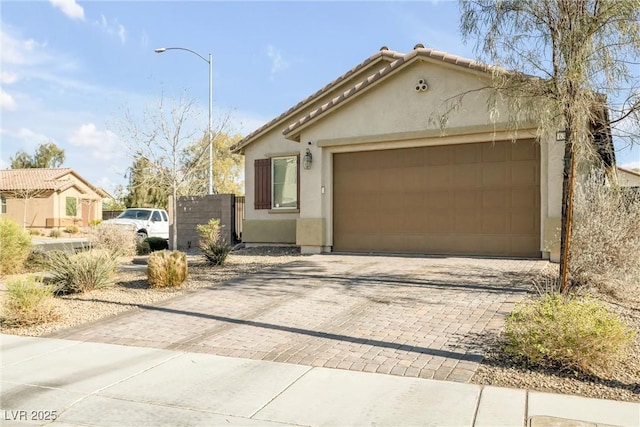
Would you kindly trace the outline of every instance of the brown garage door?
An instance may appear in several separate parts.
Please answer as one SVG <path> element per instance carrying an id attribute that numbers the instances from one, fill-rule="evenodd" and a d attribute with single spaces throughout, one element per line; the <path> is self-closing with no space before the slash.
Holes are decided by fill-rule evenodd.
<path id="1" fill-rule="evenodd" d="M 450 254 L 540 257 L 540 175 L 539 145 L 531 141 L 519 141 L 515 144 L 508 142 L 466 144 L 334 154 L 333 251 Z"/>

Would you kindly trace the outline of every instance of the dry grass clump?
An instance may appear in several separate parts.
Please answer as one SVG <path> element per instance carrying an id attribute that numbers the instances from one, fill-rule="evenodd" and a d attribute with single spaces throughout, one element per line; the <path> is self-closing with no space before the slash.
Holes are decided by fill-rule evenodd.
<path id="1" fill-rule="evenodd" d="M 7 297 L 4 302 L 3 307 L 3 315 L 2 324 L 9 326 L 31 326 L 54 321 L 58 319 L 59 315 L 55 308 L 53 293 L 53 289 L 48 286 L 44 286 L 41 281 L 32 276 L 11 279 L 7 281 Z"/>
<path id="2" fill-rule="evenodd" d="M 136 230 L 132 227 L 113 224 L 99 224 L 90 228 L 88 233 L 91 244 L 93 248 L 105 250 L 115 253 L 121 256 L 133 256 L 136 254 L 137 236 Z"/>
<path id="3" fill-rule="evenodd" d="M 591 298 L 562 297 L 559 293 L 546 294 L 534 301 L 519 303 L 506 320 L 506 352 L 516 359 L 535 366 L 549 366 L 575 370 L 589 374 L 600 374 L 607 373 L 609 367 L 614 361 L 623 359 L 627 354 L 635 334 L 618 317 L 607 310 L 602 303 Z"/>
<path id="4" fill-rule="evenodd" d="M 606 292 L 623 296 L 632 287 L 640 290 L 640 193 L 631 189 L 605 185 L 601 174 L 594 173 L 583 182 L 576 184 L 575 201 L 575 216 L 572 233 L 570 266 L 572 279 L 579 285 L 594 284 Z"/>
<path id="5" fill-rule="evenodd" d="M 31 236 L 21 227 L 14 221 L 7 218 L 0 217 L 0 275 L 14 274 L 22 271 L 24 264 L 30 253 L 31 247 Z"/>
<path id="6" fill-rule="evenodd" d="M 63 294 L 80 293 L 108 286 L 113 283 L 118 263 L 118 254 L 107 250 L 94 249 L 76 254 L 59 251 L 48 252 L 44 263 L 46 268 L 51 274 L 49 281 L 54 287 L 54 292 Z"/>
<path id="7" fill-rule="evenodd" d="M 149 255 L 147 273 L 149 286 L 153 288 L 178 287 L 186 280 L 188 274 L 187 259 L 185 253 L 178 251 L 172 251 L 164 250 L 162 251 L 154 252 Z"/>

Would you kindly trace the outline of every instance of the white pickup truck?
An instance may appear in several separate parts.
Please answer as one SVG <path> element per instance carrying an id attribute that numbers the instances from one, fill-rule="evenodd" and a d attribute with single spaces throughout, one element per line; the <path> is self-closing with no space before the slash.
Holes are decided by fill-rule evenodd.
<path id="1" fill-rule="evenodd" d="M 134 226 L 138 234 L 139 239 L 143 240 L 148 237 L 157 237 L 169 240 L 169 219 L 166 210 L 151 208 L 128 208 L 116 218 L 104 221 L 105 224 L 128 225 Z"/>

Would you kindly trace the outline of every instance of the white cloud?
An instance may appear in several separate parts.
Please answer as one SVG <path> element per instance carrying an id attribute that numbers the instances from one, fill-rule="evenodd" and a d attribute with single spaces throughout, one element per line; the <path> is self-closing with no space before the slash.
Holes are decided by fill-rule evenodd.
<path id="1" fill-rule="evenodd" d="M 116 155 L 115 151 L 118 142 L 118 138 L 116 134 L 109 130 L 101 131 L 92 123 L 80 125 L 80 128 L 73 132 L 69 140 L 72 145 L 85 148 L 91 150 L 92 157 L 103 160 L 110 160 Z"/>
<path id="2" fill-rule="evenodd" d="M 271 59 L 272 63 L 271 72 L 271 77 L 273 77 L 275 73 L 284 70 L 289 67 L 289 63 L 284 60 L 281 54 L 281 52 L 272 45 L 267 45 L 267 56 Z"/>
<path id="3" fill-rule="evenodd" d="M 39 43 L 32 39 L 19 39 L 11 35 L 3 29 L 0 29 L 0 44 L 2 47 L 2 54 L 1 59 L 3 67 L 7 64 L 16 65 L 35 64 L 41 62 L 42 58 L 47 58 L 47 55 L 41 55 L 42 52 L 38 52 L 42 48 L 46 47 L 46 43 Z"/>
<path id="4" fill-rule="evenodd" d="M 99 27 L 109 35 L 114 37 L 118 37 L 122 44 L 126 43 L 127 32 L 126 28 L 115 19 L 111 22 L 102 14 L 99 21 L 95 21 L 95 25 L 99 26 Z"/>
<path id="5" fill-rule="evenodd" d="M 81 6 L 77 4 L 75 0 L 49 0 L 51 4 L 55 7 L 60 9 L 64 14 L 70 18 L 75 19 L 84 20 L 84 10 Z"/>
<path id="6" fill-rule="evenodd" d="M 623 168 L 628 169 L 640 169 L 640 160 L 636 161 L 635 161 L 623 164 L 624 165 L 619 165 Z"/>
<path id="7" fill-rule="evenodd" d="M 16 109 L 17 105 L 14 98 L 2 88 L 0 88 L 0 110 L 7 110 L 12 111 Z"/>
<path id="8" fill-rule="evenodd" d="M 18 80 L 18 76 L 17 74 L 6 71 L 4 71 L 4 70 L 0 72 L 0 83 L 5 84 L 10 84 L 14 83 Z"/>

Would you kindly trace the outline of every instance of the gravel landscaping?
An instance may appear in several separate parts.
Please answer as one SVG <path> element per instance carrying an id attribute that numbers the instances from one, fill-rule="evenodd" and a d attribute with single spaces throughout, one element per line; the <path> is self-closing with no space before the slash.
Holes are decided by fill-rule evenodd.
<path id="1" fill-rule="evenodd" d="M 301 255 L 297 249 L 281 247 L 261 247 L 257 248 L 245 248 L 231 252 L 224 267 L 212 267 L 207 265 L 202 257 L 195 255 L 189 256 L 189 277 L 185 285 L 178 289 L 148 289 L 143 259 L 135 259 L 133 264 L 128 262 L 118 274 L 116 285 L 84 294 L 63 296 L 55 299 L 61 318 L 53 323 L 25 328 L 1 328 L 3 333 L 20 335 L 41 336 L 66 328 L 103 318 L 144 305 L 150 304 L 257 271 L 296 260 Z M 592 289 L 583 291 L 592 293 L 605 302 L 610 309 L 622 317 L 636 332 L 632 355 L 612 366 L 612 373 L 606 378 L 587 377 L 556 369 L 534 369 L 518 365 L 503 355 L 498 340 L 490 345 L 488 354 L 472 379 L 473 383 L 579 395 L 591 397 L 640 402 L 640 307 L 640 292 L 626 292 L 622 300 Z M 0 282 L 0 301 L 5 299 L 5 284 Z M 543 274 L 550 275 L 556 274 L 557 265 L 553 265 Z"/>

